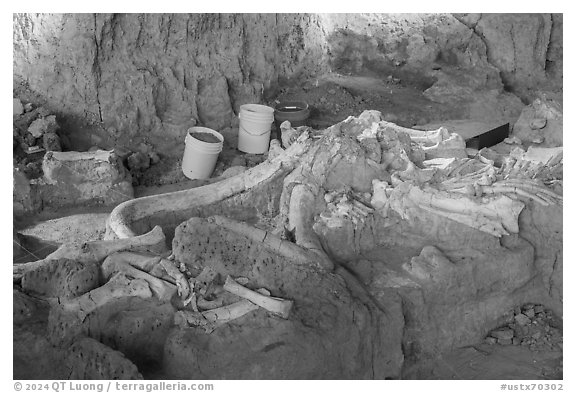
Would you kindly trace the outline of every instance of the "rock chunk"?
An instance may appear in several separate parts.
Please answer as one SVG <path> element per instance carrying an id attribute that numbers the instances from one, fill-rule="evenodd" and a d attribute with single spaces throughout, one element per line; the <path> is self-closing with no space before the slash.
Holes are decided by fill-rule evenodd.
<path id="1" fill-rule="evenodd" d="M 491 336 L 498 339 L 499 340 L 510 340 L 512 339 L 514 335 L 514 331 L 512 329 L 504 328 L 502 329 L 498 329 L 491 332 Z"/>
<path id="2" fill-rule="evenodd" d="M 143 379 L 136 366 L 120 352 L 116 351 L 92 338 L 83 338 L 74 343 L 70 349 L 70 353 L 67 362 L 71 371 L 69 379 L 88 380 L 138 380 Z"/>
<path id="3" fill-rule="evenodd" d="M 130 175 L 125 169 L 117 155 L 112 151 L 97 150 L 90 152 L 47 152 L 42 164 L 46 186 L 42 188 L 42 198 L 47 205 L 58 206 L 87 203 L 102 203 L 106 205 L 116 204 L 124 201 L 133 198 L 133 192 Z"/>
<path id="4" fill-rule="evenodd" d="M 24 273 L 22 280 L 22 288 L 28 291 L 32 291 L 48 297 L 54 297 L 71 298 L 85 293 L 95 288 L 99 285 L 99 265 L 95 263 L 84 262 L 67 259 L 56 259 L 45 265 L 40 265 L 37 269 Z"/>
<path id="5" fill-rule="evenodd" d="M 529 309 L 528 309 L 523 312 L 523 314 L 527 316 L 529 318 L 534 318 L 535 314 L 535 312 L 533 308 Z"/>
<path id="6" fill-rule="evenodd" d="M 531 322 L 529 318 L 525 315 L 523 314 L 519 314 L 514 317 L 514 318 L 516 322 L 517 323 L 521 326 L 523 326 L 527 325 Z"/>
<path id="7" fill-rule="evenodd" d="M 534 130 L 541 129 L 545 127 L 547 123 L 547 120 L 544 118 L 536 118 L 530 122 L 530 128 Z"/>
<path id="8" fill-rule="evenodd" d="M 37 312 L 37 300 L 32 298 L 16 289 L 13 289 L 13 322 L 16 323 L 24 322 L 31 317 Z"/>
<path id="9" fill-rule="evenodd" d="M 24 111 L 24 108 L 19 98 L 13 98 L 13 116 L 17 116 L 21 115 Z"/>
<path id="10" fill-rule="evenodd" d="M 563 145 L 563 118 L 562 107 L 560 103 L 550 99 L 542 99 L 538 98 L 533 101 L 531 105 L 526 106 L 522 111 L 518 119 L 512 129 L 512 134 L 518 137 L 524 142 L 528 143 L 539 138 L 543 138 L 542 145 L 545 147 L 554 147 Z"/>
<path id="11" fill-rule="evenodd" d="M 33 121 L 28 128 L 28 132 L 36 138 L 40 138 L 44 134 L 49 133 L 53 133 L 60 128 L 56 120 L 56 115 L 51 115 L 44 118 L 40 118 Z"/>
<path id="12" fill-rule="evenodd" d="M 45 133 L 42 137 L 42 144 L 45 150 L 48 151 L 62 151 L 60 140 L 59 136 L 55 133 Z"/>
<path id="13" fill-rule="evenodd" d="M 142 171 L 147 169 L 150 165 L 150 158 L 147 153 L 140 152 L 136 152 L 127 157 L 127 165 L 130 171 Z"/>

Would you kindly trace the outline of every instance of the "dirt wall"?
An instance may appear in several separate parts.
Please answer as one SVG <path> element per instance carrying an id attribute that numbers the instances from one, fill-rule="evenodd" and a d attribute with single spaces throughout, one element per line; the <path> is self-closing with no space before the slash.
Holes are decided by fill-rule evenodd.
<path id="1" fill-rule="evenodd" d="M 13 14 L 13 74 L 15 95 L 29 94 L 63 118 L 63 132 L 70 134 L 71 145 L 79 149 L 97 145 L 99 140 L 110 140 L 109 144 L 128 143 L 143 138 L 167 152 L 172 150 L 165 140 L 182 141 L 187 128 L 197 124 L 219 129 L 235 125 L 240 104 L 267 101 L 274 97 L 279 87 L 287 82 L 333 71 L 357 73 L 367 69 L 385 77 L 393 75 L 418 86 L 434 101 L 456 105 L 468 96 L 484 92 L 487 98 L 510 91 L 529 103 L 536 90 L 562 87 L 563 14 L 24 14 Z M 82 126 L 91 125 L 86 131 L 97 135 L 85 142 L 80 137 Z"/>
<path id="2" fill-rule="evenodd" d="M 31 91 L 53 109 L 66 116 L 88 121 L 103 128 L 111 138 L 133 137 L 147 133 L 151 139 L 170 137 L 180 140 L 189 126 L 200 124 L 218 129 L 231 125 L 241 104 L 260 101 L 264 90 L 274 88 L 280 81 L 322 71 L 325 41 L 317 16 L 304 14 L 15 14 L 13 18 L 14 87 Z"/>

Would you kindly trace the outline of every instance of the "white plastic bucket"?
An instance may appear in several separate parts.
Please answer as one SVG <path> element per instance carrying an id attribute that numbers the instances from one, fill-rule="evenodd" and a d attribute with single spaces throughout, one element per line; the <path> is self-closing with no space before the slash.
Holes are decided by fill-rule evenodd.
<path id="1" fill-rule="evenodd" d="M 239 127 L 238 149 L 243 152 L 255 154 L 261 154 L 268 151 L 270 138 L 271 126 L 274 120 L 274 109 L 267 106 L 256 104 L 245 104 L 240 107 L 239 120 L 240 118 Z"/>
<path id="2" fill-rule="evenodd" d="M 193 127 L 189 129 L 185 139 L 185 149 L 182 164 L 182 170 L 185 176 L 190 179 L 206 179 L 210 177 L 213 171 L 219 154 L 222 150 L 224 138 L 221 134 L 214 130 L 204 127 Z M 205 133 L 214 135 L 220 142 L 204 142 L 192 136 L 191 133 Z"/>

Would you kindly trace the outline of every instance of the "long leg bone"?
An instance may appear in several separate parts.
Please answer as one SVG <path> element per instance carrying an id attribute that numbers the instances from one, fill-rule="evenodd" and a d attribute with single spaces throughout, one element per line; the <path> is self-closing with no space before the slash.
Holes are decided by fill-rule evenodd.
<path id="1" fill-rule="evenodd" d="M 126 251 L 122 251 L 110 255 L 106 258 L 109 259 L 112 257 L 121 260 L 138 269 L 149 273 L 160 261 L 162 257 L 157 255 L 153 255 L 141 253 L 131 252 Z M 104 264 L 102 266 L 104 269 Z"/>
<path id="2" fill-rule="evenodd" d="M 224 285 L 224 289 L 236 295 L 248 300 L 257 305 L 265 309 L 286 319 L 288 318 L 293 302 L 289 300 L 266 296 L 244 287 L 236 282 L 228 275 Z"/>
<path id="3" fill-rule="evenodd" d="M 284 240 L 266 231 L 249 225 L 245 223 L 233 220 L 220 216 L 213 216 L 206 219 L 210 222 L 216 224 L 256 242 L 261 242 L 274 249 L 274 251 L 283 256 L 291 259 L 294 263 L 306 265 L 310 265 L 314 260 L 319 259 L 318 267 L 329 270 L 333 270 L 333 264 L 327 255 L 323 253 L 312 253 L 304 248 L 287 240 Z"/>
<path id="4" fill-rule="evenodd" d="M 450 133 L 445 127 L 441 127 L 436 130 L 426 131 L 422 131 L 403 127 L 391 122 L 381 121 L 380 124 L 381 127 L 386 129 L 393 130 L 397 132 L 404 132 L 409 135 L 411 140 L 417 143 L 424 144 L 436 144 L 450 137 Z"/>
<path id="5" fill-rule="evenodd" d="M 62 246 L 53 253 L 47 256 L 46 259 L 55 259 L 65 257 L 71 259 L 95 261 L 101 261 L 110 254 L 120 251 L 143 251 L 160 254 L 166 251 L 165 237 L 161 227 L 155 226 L 151 231 L 145 234 L 131 238 L 88 242 L 84 243 L 79 247 L 73 244 L 66 244 Z"/>
<path id="6" fill-rule="evenodd" d="M 61 303 L 65 310 L 76 313 L 80 319 L 82 321 L 93 311 L 109 302 L 113 299 L 127 297 L 138 297 L 146 299 L 152 297 L 152 293 L 146 281 L 139 279 L 129 280 L 124 273 L 118 273 L 109 280 L 106 284 L 87 293 L 79 297 Z"/>

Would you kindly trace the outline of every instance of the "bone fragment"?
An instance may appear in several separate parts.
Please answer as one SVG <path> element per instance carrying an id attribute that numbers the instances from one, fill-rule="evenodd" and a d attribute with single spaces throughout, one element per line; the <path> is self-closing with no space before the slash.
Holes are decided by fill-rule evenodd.
<path id="1" fill-rule="evenodd" d="M 293 302 L 289 300 L 266 296 L 251 290 L 237 283 L 228 275 L 224 285 L 224 289 L 229 292 L 248 300 L 257 305 L 283 318 L 287 319 L 289 315 Z"/>
<path id="2" fill-rule="evenodd" d="M 143 280 L 147 282 L 154 296 L 163 301 L 169 301 L 176 292 L 176 286 L 172 284 L 154 276 L 131 265 L 131 263 L 138 263 L 138 261 L 135 262 L 134 255 L 130 253 L 117 253 L 111 255 L 105 259 L 102 265 L 102 271 L 103 275 L 106 280 L 118 273 L 122 272 L 127 276 Z"/>
<path id="3" fill-rule="evenodd" d="M 244 315 L 259 308 L 259 306 L 248 300 L 245 299 L 238 302 L 229 305 L 214 309 L 202 312 L 202 314 L 208 321 L 212 323 L 216 326 L 219 326 Z"/>
<path id="4" fill-rule="evenodd" d="M 184 274 L 180 272 L 178 268 L 175 266 L 174 262 L 167 259 L 161 259 L 160 264 L 165 270 L 168 275 L 175 281 L 177 288 L 179 296 L 183 299 L 187 299 L 190 295 L 191 290 L 189 283 Z"/>
<path id="5" fill-rule="evenodd" d="M 196 294 L 195 292 L 191 291 L 191 293 L 189 297 L 183 301 L 183 304 L 185 307 L 189 305 L 196 312 L 200 310 L 198 310 Z"/>
<path id="6" fill-rule="evenodd" d="M 210 293 L 210 287 L 214 280 L 217 278 L 218 274 L 211 266 L 205 266 L 198 276 L 195 279 L 195 286 L 199 295 L 206 296 Z"/>
<path id="7" fill-rule="evenodd" d="M 187 328 L 193 326 L 200 327 L 204 329 L 206 333 L 210 333 L 214 330 L 215 326 L 206 319 L 200 312 L 190 311 L 177 311 L 174 316 L 174 322 L 178 327 L 183 328 Z"/>
<path id="8" fill-rule="evenodd" d="M 175 313 L 174 321 L 177 326 L 184 328 L 191 326 L 195 326 L 203 328 L 208 334 L 216 328 L 243 316 L 249 312 L 257 310 L 259 307 L 250 301 L 245 299 L 244 299 L 237 302 L 224 306 L 201 312 L 193 311 L 179 311 Z"/>
<path id="9" fill-rule="evenodd" d="M 224 299 L 223 297 L 219 297 L 213 300 L 207 300 L 200 296 L 197 300 L 197 307 L 202 309 L 205 310 L 209 310 L 224 306 Z"/>
<path id="10" fill-rule="evenodd" d="M 531 162 L 536 163 L 540 163 L 544 164 L 548 166 L 552 166 L 563 160 L 563 147 L 548 148 L 544 148 L 540 147 L 530 146 L 526 152 L 520 150 L 511 152 L 511 156 L 519 160 Z"/>

